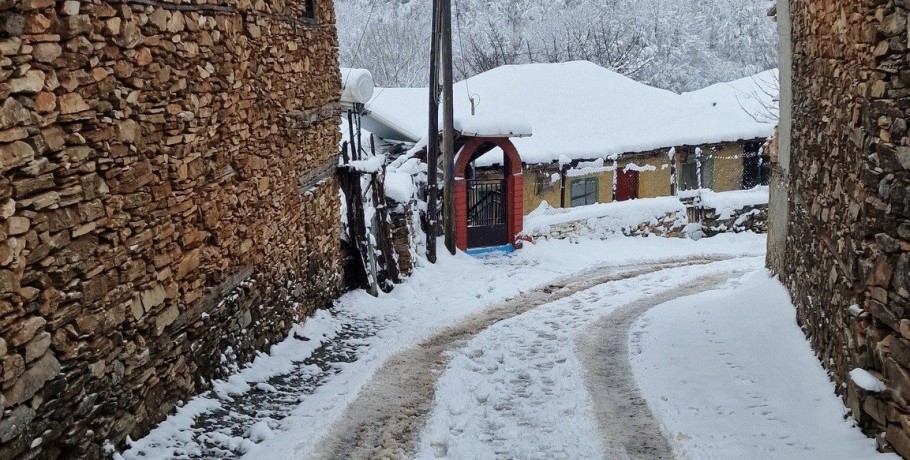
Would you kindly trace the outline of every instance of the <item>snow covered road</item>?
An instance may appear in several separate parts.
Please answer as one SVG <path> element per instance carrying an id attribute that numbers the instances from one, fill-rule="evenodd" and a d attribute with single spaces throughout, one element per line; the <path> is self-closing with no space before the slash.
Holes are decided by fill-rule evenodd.
<path id="1" fill-rule="evenodd" d="M 422 268 L 391 294 L 373 298 L 361 292 L 349 293 L 336 304 L 331 315 L 324 312 L 295 329 L 289 338 L 227 380 L 215 383 L 215 390 L 194 398 L 145 438 L 135 441 L 123 458 L 245 458 L 249 459 L 348 458 L 430 459 L 547 458 L 799 458 L 774 454 L 796 452 L 788 444 L 813 448 L 798 452 L 824 452 L 827 459 L 881 458 L 871 447 L 872 443 L 842 418 L 843 407 L 796 325 L 788 298 L 768 297 L 768 304 L 680 313 L 675 306 L 716 295 L 715 288 L 735 297 L 745 273 L 763 275 L 763 236 L 725 235 L 699 241 L 640 238 L 543 242 L 512 255 L 475 259 L 461 255 Z M 791 374 L 806 366 L 805 375 L 788 380 L 798 391 L 760 378 L 766 367 L 748 364 L 763 361 L 753 355 L 767 351 L 754 341 L 781 335 L 793 352 L 774 355 Z M 755 394 L 770 405 L 801 407 L 802 413 L 782 411 L 771 416 L 780 426 L 756 425 L 758 419 L 746 417 Z M 736 375 L 697 366 L 718 356 L 742 368 Z M 713 321 L 712 326 L 689 337 L 688 330 L 701 331 L 688 317 Z M 838 449 L 823 449 L 826 432 L 836 433 Z M 763 387 L 740 392 L 743 379 L 762 382 Z M 734 323 L 724 340 L 713 340 L 724 323 Z M 766 319 L 750 330 L 738 317 Z M 724 348 L 723 343 L 741 343 L 754 345 Z M 796 405 L 795 398 L 811 402 L 807 407 Z M 713 383 L 707 373 L 721 375 Z M 717 353 L 700 356 L 700 349 Z"/>
<path id="2" fill-rule="evenodd" d="M 570 458 L 591 457 L 594 451 L 579 450 L 572 446 L 558 447 L 561 442 L 577 443 L 571 433 L 553 436 L 553 428 L 539 424 L 565 424 L 564 420 L 548 416 L 548 404 L 581 389 L 564 380 L 562 370 L 572 351 L 566 346 L 573 332 L 587 321 L 597 318 L 596 303 L 607 293 L 615 298 L 643 282 L 648 286 L 648 276 L 674 269 L 695 274 L 693 268 L 713 262 L 706 259 L 684 259 L 677 261 L 596 268 L 555 282 L 479 312 L 444 330 L 410 350 L 391 358 L 375 375 L 371 384 L 363 389 L 319 453 L 318 458 L 368 459 L 373 458 L 410 458 L 436 390 L 436 408 L 430 422 L 431 439 L 421 448 L 418 458 L 551 458 L 562 453 Z M 669 279 L 684 283 L 687 278 L 673 275 L 655 276 L 654 283 L 665 283 Z M 545 433 L 535 443 L 528 442 L 528 429 L 539 428 Z M 564 395 L 553 394 L 556 385 L 562 387 Z M 508 433 L 521 434 L 514 439 L 503 438 Z M 531 413 L 520 413 L 529 405 L 533 406 Z M 440 373 L 445 368 L 442 380 L 436 383 Z M 597 436 L 580 436 L 591 440 Z"/>

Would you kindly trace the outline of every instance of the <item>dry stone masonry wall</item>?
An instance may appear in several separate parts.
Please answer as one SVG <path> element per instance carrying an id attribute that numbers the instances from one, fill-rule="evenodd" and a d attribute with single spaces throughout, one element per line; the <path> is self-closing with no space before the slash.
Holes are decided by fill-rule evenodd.
<path id="1" fill-rule="evenodd" d="M 865 432 L 877 438 L 882 449 L 892 449 L 910 459 L 910 253 L 910 79 L 908 23 L 910 0 L 816 0 L 790 2 L 794 64 L 793 128 L 788 181 L 790 218 L 782 277 L 792 293 L 800 323 Z M 868 370 L 887 385 L 887 391 L 874 392 L 858 387 L 848 375 L 855 367 Z"/>
<path id="2" fill-rule="evenodd" d="M 104 443 L 121 444 L 127 435 L 140 436 L 184 399 L 198 392 L 232 360 L 241 362 L 285 335 L 292 322 L 329 303 L 340 288 L 338 193 L 334 174 L 338 140 L 336 99 L 340 89 L 332 0 L 316 0 L 314 15 L 304 10 L 309 2 L 279 0 L 0 0 L 0 329 L 0 458 L 98 458 Z"/>

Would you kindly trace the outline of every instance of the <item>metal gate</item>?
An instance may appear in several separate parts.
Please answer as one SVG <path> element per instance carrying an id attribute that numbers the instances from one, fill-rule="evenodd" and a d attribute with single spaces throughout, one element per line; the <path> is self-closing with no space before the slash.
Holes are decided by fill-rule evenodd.
<path id="1" fill-rule="evenodd" d="M 499 246 L 508 244 L 506 224 L 506 201 L 504 197 L 505 185 L 505 180 L 471 179 L 467 181 L 467 224 L 468 248 Z"/>

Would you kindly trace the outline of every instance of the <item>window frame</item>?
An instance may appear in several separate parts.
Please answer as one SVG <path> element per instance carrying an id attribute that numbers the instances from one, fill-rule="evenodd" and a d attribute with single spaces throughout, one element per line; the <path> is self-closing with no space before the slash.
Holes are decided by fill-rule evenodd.
<path id="1" fill-rule="evenodd" d="M 569 189 L 569 202 L 571 208 L 601 203 L 600 202 L 599 197 L 600 186 L 599 188 L 599 177 L 589 177 L 587 178 L 576 178 L 572 179 Z M 575 189 L 578 184 L 583 184 L 584 190 L 583 195 L 576 196 Z M 579 200 L 583 200 L 582 204 L 575 204 Z M 589 186 L 593 184 L 593 190 L 590 190 Z M 589 200 L 593 198 L 593 202 Z"/>
<path id="2" fill-rule="evenodd" d="M 535 171 L 535 187 L 536 195 L 543 195 L 552 192 L 554 188 L 554 185 L 552 179 L 552 175 L 545 170 L 542 169 Z"/>
<path id="3" fill-rule="evenodd" d="M 303 0 L 304 9 L 302 18 L 301 19 L 305 22 L 312 24 L 316 24 L 318 21 L 318 13 L 317 0 Z"/>

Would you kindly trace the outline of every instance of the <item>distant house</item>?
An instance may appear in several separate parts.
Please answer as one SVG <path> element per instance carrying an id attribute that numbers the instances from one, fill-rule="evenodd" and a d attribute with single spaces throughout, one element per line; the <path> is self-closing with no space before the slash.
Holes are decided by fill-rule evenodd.
<path id="1" fill-rule="evenodd" d="M 721 191 L 736 190 L 767 184 L 767 160 L 762 149 L 776 122 L 776 71 L 769 71 L 756 76 L 681 95 L 642 84 L 589 62 L 503 66 L 456 84 L 455 119 L 471 118 L 471 98 L 474 102 L 476 116 L 486 119 L 523 117 L 533 129 L 533 136 L 513 139 L 524 166 L 524 213 L 532 211 L 545 201 L 554 206 L 569 207 L 621 200 L 674 195 L 679 191 L 701 187 Z M 377 90 L 365 107 L 362 126 L 387 143 L 417 146 L 427 136 L 427 88 L 386 88 Z M 472 162 L 469 174 L 479 177 L 497 172 L 503 161 L 502 151 L 495 149 Z"/>

